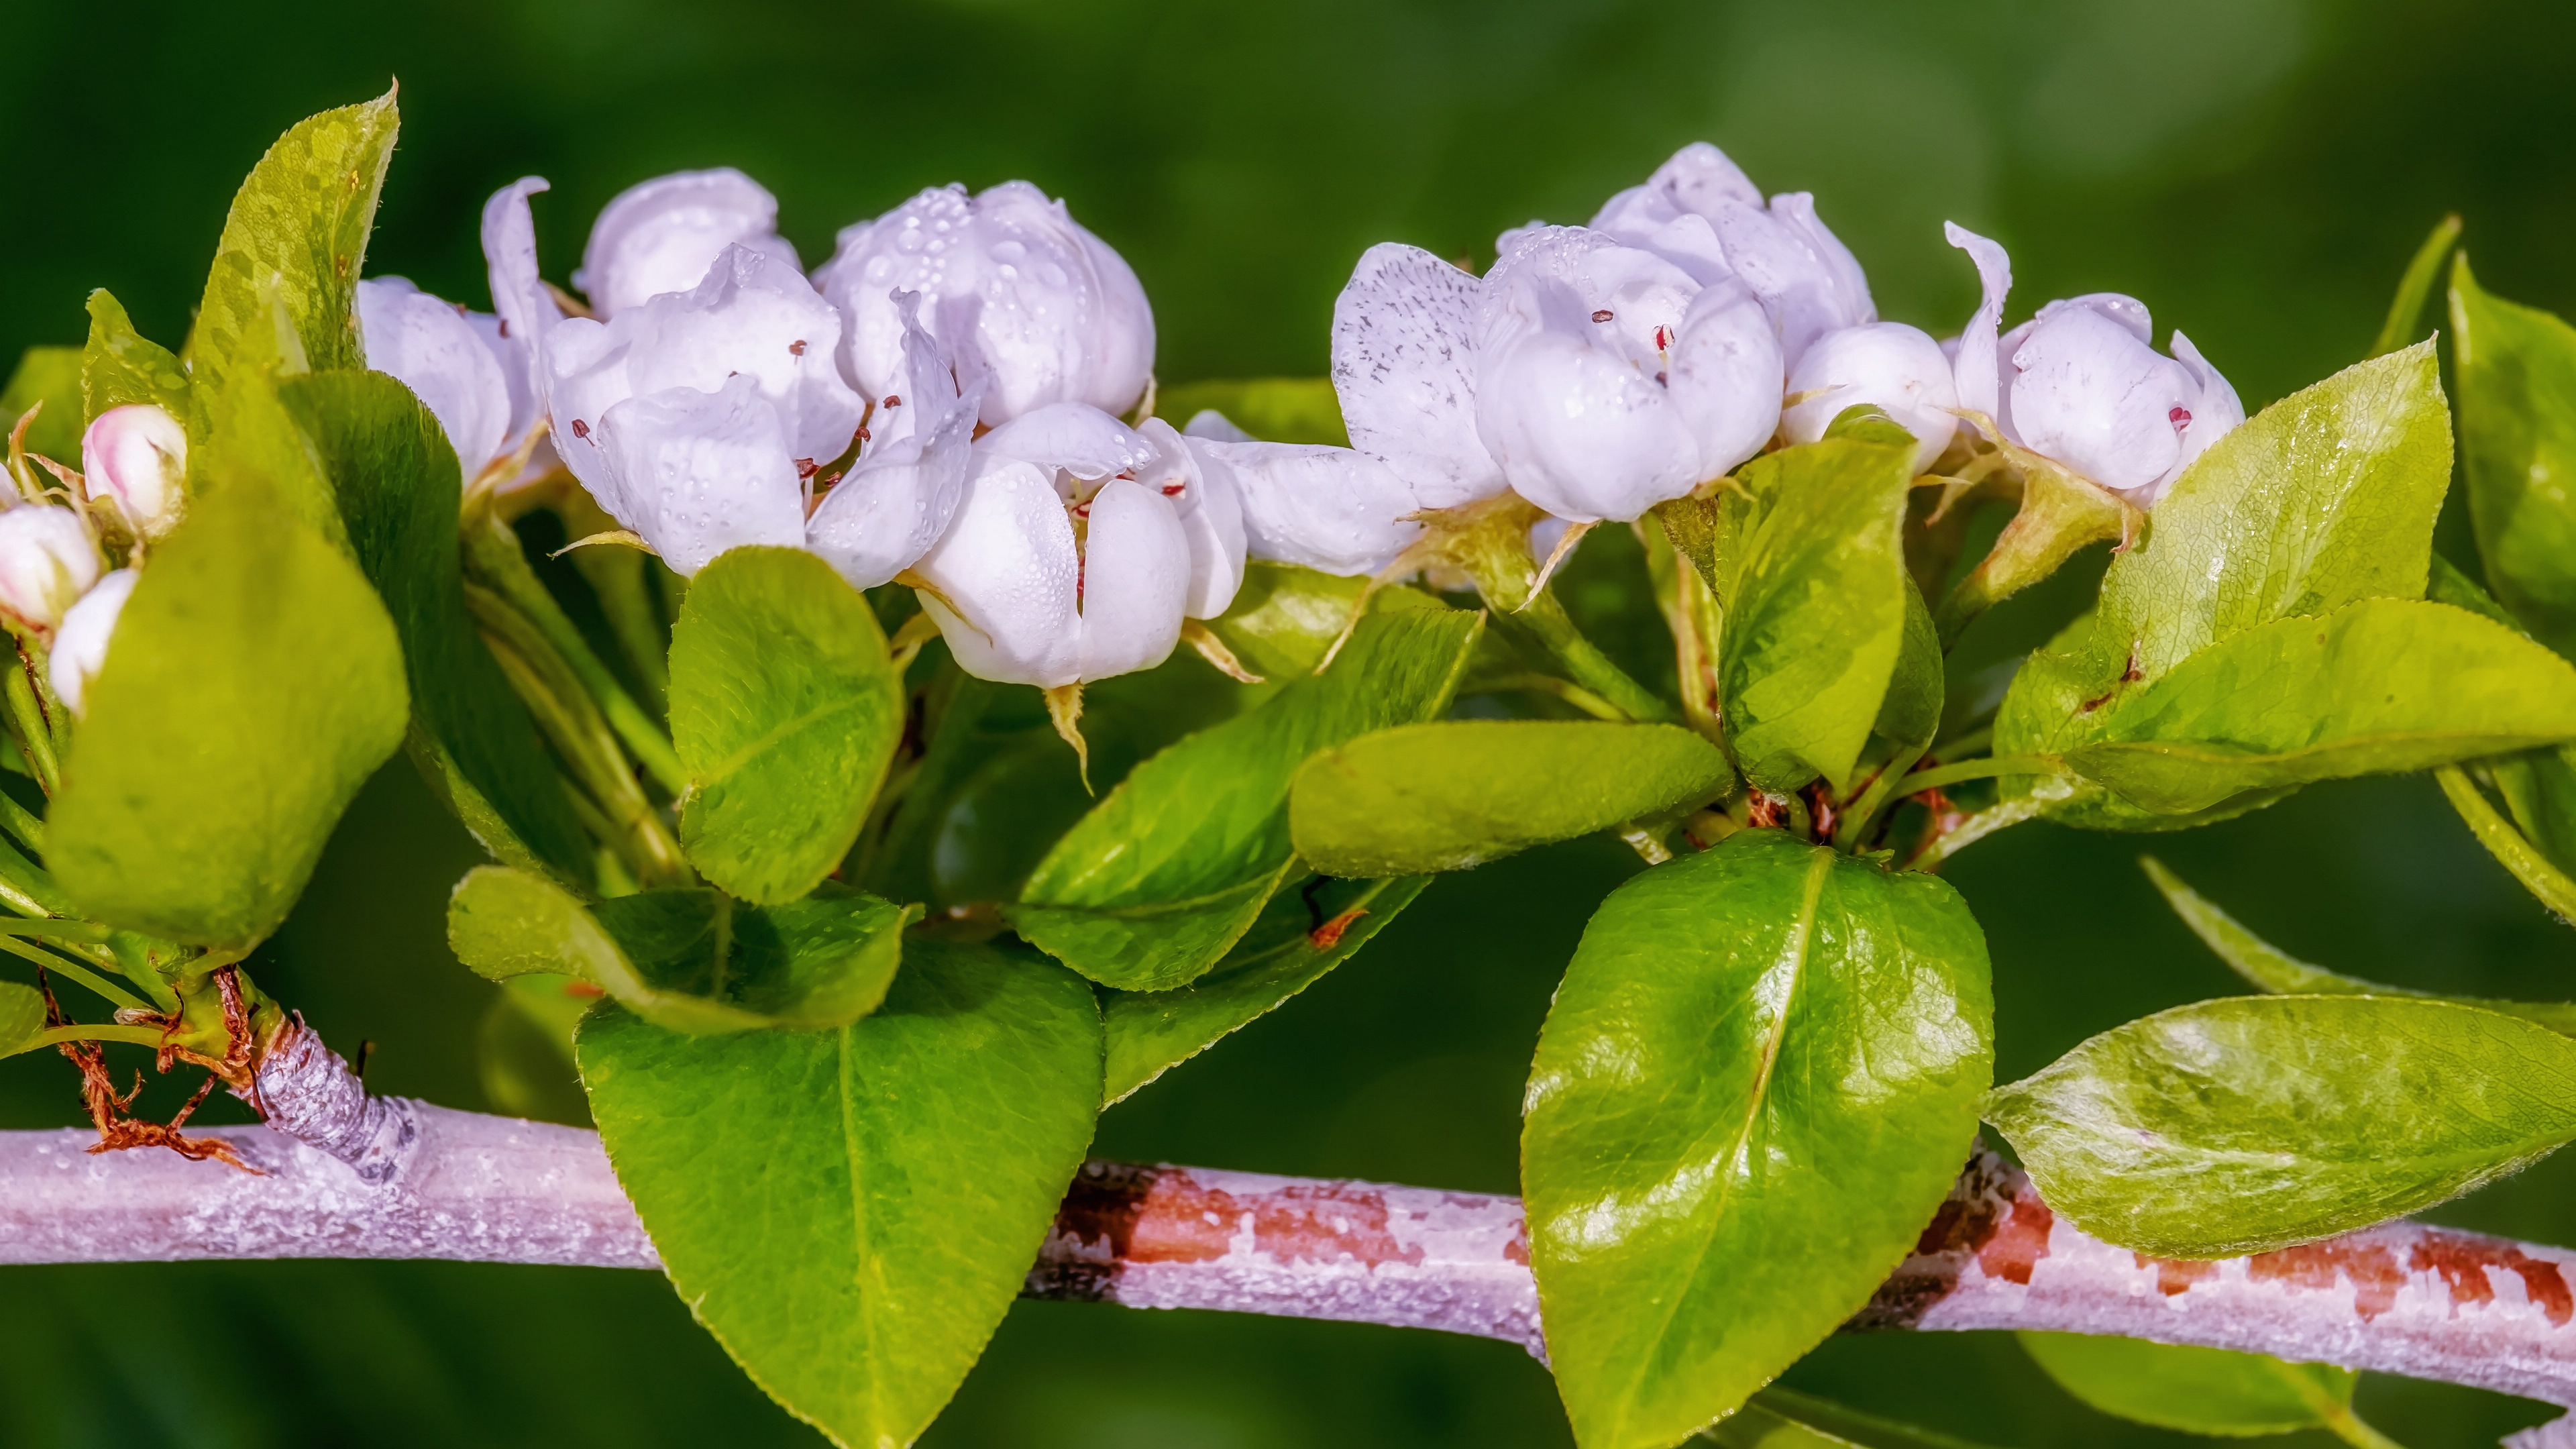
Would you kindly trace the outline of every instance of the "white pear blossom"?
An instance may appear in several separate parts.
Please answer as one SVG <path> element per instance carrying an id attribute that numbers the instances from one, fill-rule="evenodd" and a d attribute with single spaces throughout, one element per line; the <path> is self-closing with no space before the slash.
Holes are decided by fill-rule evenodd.
<path id="1" fill-rule="evenodd" d="M 2171 334 L 2171 357 L 2153 350 L 2151 320 L 2144 304 L 2120 294 L 2093 294 L 2050 302 L 2029 321 L 1995 338 L 2010 280 L 2009 261 L 2000 245 L 1950 224 L 1946 235 L 1977 262 L 1984 300 L 1957 348 L 1957 385 L 1964 410 L 1990 416 L 2008 441 L 2035 452 L 2142 507 L 2153 507 L 2193 461 L 2246 418 L 2236 392 L 2181 331 Z"/>
<path id="2" fill-rule="evenodd" d="M 841 359 L 851 381 L 870 399 L 883 398 L 904 366 L 904 339 L 915 315 L 891 300 L 896 292 L 918 292 L 927 303 L 920 323 L 958 358 L 967 358 L 992 379 L 981 405 L 980 421 L 995 426 L 1048 404 L 1071 402 L 1123 414 L 1143 397 L 1154 357 L 1154 320 L 1140 283 L 1121 257 L 1034 185 L 1014 180 L 970 197 L 961 185 L 926 190 L 883 216 L 842 230 L 834 258 L 816 273 L 817 284 L 850 321 Z"/>
<path id="3" fill-rule="evenodd" d="M 512 369 L 524 373 L 525 361 L 514 362 L 494 318 L 490 332 L 478 327 L 466 309 L 424 292 L 401 276 L 364 279 L 357 286 L 357 311 L 368 368 L 400 379 L 435 416 L 458 457 L 463 476 L 469 481 L 511 444 L 514 436 Z"/>
<path id="4" fill-rule="evenodd" d="M 962 500 L 949 529 L 916 565 L 924 605 L 963 669 L 981 678 L 1055 688 L 1153 667 L 1176 647 L 1184 618 L 1214 617 L 1228 607 L 1241 580 L 1245 544 L 1241 515 L 1227 474 L 1205 468 L 1193 447 L 1160 419 L 1132 429 L 1095 407 L 1060 402 L 1025 414 L 975 443 Z"/>
<path id="5" fill-rule="evenodd" d="M 1185 441 L 1205 471 L 1227 483 L 1238 502 L 1249 557 L 1302 566 L 1341 576 L 1372 575 L 1384 569 L 1423 534 L 1422 525 L 1409 519 L 1426 507 L 1419 493 L 1384 462 L 1350 448 L 1256 441 L 1217 412 L 1208 409 L 1188 422 Z"/>
<path id="6" fill-rule="evenodd" d="M 574 285 L 587 295 L 594 317 L 605 321 L 654 297 L 695 288 L 729 246 L 739 246 L 802 270 L 793 246 L 776 234 L 777 201 L 767 190 L 733 167 L 668 174 L 637 184 L 611 200 L 594 223 Z"/>
<path id="7" fill-rule="evenodd" d="M 0 610 L 24 627 L 50 631 L 62 621 L 65 611 L 98 581 L 102 567 L 98 547 L 81 517 L 69 508 L 26 502 L 0 512 Z"/>
<path id="8" fill-rule="evenodd" d="M 603 508 L 652 545 L 675 571 L 689 575 L 728 547 L 746 544 L 802 545 L 805 540 L 805 479 L 849 448 L 865 410 L 833 364 L 841 319 L 794 268 L 773 255 L 729 245 L 693 290 L 658 295 L 603 322 L 568 318 L 547 329 L 538 348 L 557 453 Z"/>
<path id="9" fill-rule="evenodd" d="M 806 528 L 806 546 L 829 562 L 855 586 L 868 589 L 892 580 L 932 546 L 953 520 L 969 467 L 974 430 L 988 381 L 978 373 L 961 376 L 958 365 L 922 327 L 907 317 L 903 364 L 878 402 L 858 460 L 815 506 Z M 917 306 L 918 294 L 905 294 L 904 302 Z"/>
<path id="10" fill-rule="evenodd" d="M 1774 196 L 1766 210 L 1736 197 L 1721 197 L 1713 221 L 1728 265 L 1760 299 L 1774 320 L 1787 368 L 1794 372 L 1808 348 L 1827 333 L 1877 322 L 1877 314 L 1859 263 L 1820 220 L 1809 193 L 1788 193 Z"/>
<path id="11" fill-rule="evenodd" d="M 114 629 L 139 577 L 138 571 L 128 567 L 109 572 L 65 611 L 48 660 L 48 679 L 55 695 L 77 716 L 85 715 L 87 690 L 104 666 Z"/>
<path id="12" fill-rule="evenodd" d="M 1852 406 L 1876 406 L 1917 438 L 1914 472 L 1925 472 L 1949 445 L 1956 431 L 1960 404 L 1952 360 L 1929 334 L 1903 323 L 1873 322 L 1829 331 L 1814 339 L 1787 380 L 1788 405 L 1783 414 L 1781 432 L 1793 444 L 1820 440 L 1837 416 Z"/>
<path id="13" fill-rule="evenodd" d="M 91 497 L 108 497 L 137 538 L 161 538 L 176 524 L 184 508 L 186 430 L 169 412 L 155 404 L 128 404 L 103 411 L 84 431 L 81 448 L 83 474 Z"/>
<path id="14" fill-rule="evenodd" d="M 1705 283 L 1682 265 L 1589 228 L 1530 227 L 1511 234 L 1497 266 L 1481 281 L 1415 248 L 1383 243 L 1365 255 L 1335 307 L 1333 378 L 1355 449 L 1388 469 L 1423 508 L 1451 508 L 1511 488 L 1550 513 L 1572 521 L 1628 520 L 1751 457 L 1776 430 L 1783 370 L 1777 337 L 1755 296 L 1731 275 Z"/>

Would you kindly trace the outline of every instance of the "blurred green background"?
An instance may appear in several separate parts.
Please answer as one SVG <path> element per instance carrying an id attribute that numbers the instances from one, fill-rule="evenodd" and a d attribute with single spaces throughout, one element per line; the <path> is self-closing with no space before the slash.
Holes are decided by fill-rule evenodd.
<path id="1" fill-rule="evenodd" d="M 538 220 L 551 274 L 565 278 L 600 202 L 664 169 L 736 163 L 772 187 L 809 263 L 827 256 L 833 231 L 933 183 L 1033 178 L 1129 256 L 1157 306 L 1164 380 L 1322 370 L 1330 301 L 1363 246 L 1390 237 L 1485 260 L 1495 231 L 1536 216 L 1574 222 L 1689 139 L 1717 140 L 1769 190 L 1814 189 L 1891 316 L 1951 331 L 1973 303 L 1970 269 L 1938 236 L 1953 217 L 2014 249 L 2017 317 L 2051 295 L 2128 290 L 2189 332 L 2256 406 L 2344 365 L 2369 342 L 2404 258 L 2440 213 L 2456 208 L 2489 287 L 2564 312 L 2576 306 L 2576 89 L 2564 83 L 2576 12 L 2554 4 L 2186 0 L 1778 5 L 1466 0 L 1272 0 L 1266 4 L 1003 0 L 904 5 L 792 0 L 96 5 L 16 1 L 0 14 L 0 123 L 13 163 L 0 245 L 0 348 L 79 340 L 85 291 L 111 286 L 151 334 L 177 341 L 234 184 L 292 120 L 401 84 L 405 125 L 370 266 L 484 306 L 474 217 L 488 191 L 529 171 L 555 180 Z M 286 1263 L 0 1271 L 0 1440 L 13 1445 L 816 1444 L 746 1384 L 657 1277 L 437 1264 Z M 2134 868 L 2142 844 L 2290 950 L 2355 974 L 2492 995 L 2565 996 L 2571 939 L 2473 846 L 2427 780 L 2331 786 L 2223 828 L 2149 842 L 2026 827 L 1974 848 L 1950 870 L 1992 936 L 2003 1072 L 2021 1074 L 2117 1020 L 2232 987 Z M 1349 968 L 1106 1117 L 1098 1150 L 1129 1157 L 1511 1191 L 1519 1088 L 1536 1028 L 1585 914 L 1635 863 L 1602 842 L 1546 850 L 1443 882 Z M 1543 1370 L 1507 1346 L 1363 1327 L 1023 1303 L 928 1443 L 944 1446 L 1562 1446 L 1568 1439 Z M 359 801 L 299 913 L 257 971 L 345 1051 L 369 1039 L 375 1088 L 481 1107 L 472 1034 L 491 990 L 448 957 L 439 928 L 447 888 L 476 856 L 398 759 Z M 1831 1342 L 1789 1382 L 2001 1446 L 2167 1443 L 2075 1405 L 2002 1338 L 1904 1335 Z M 2477 1444 L 2546 1416 L 2534 1404 L 2375 1378 L 2362 1407 L 2410 1445 Z M 2437 1215 L 2465 1225 L 2576 1243 L 2576 1162 L 2552 1163 Z M 0 1064 L 0 1126 L 75 1121 L 74 1082 L 58 1060 Z M 1973 658 L 2007 659 L 2078 605 L 2083 571 L 1979 625 Z M 1568 589 L 1614 635 L 1616 540 L 1587 546 Z"/>

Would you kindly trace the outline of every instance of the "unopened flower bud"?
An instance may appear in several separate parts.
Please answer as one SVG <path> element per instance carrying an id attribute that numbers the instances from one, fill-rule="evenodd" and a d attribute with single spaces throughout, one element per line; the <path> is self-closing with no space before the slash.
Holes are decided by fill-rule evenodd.
<path id="1" fill-rule="evenodd" d="M 70 509 L 40 504 L 21 504 L 0 513 L 0 609 L 24 626 L 49 631 L 62 621 L 65 611 L 97 582 L 102 569 L 98 549 L 82 519 Z"/>
<path id="2" fill-rule="evenodd" d="M 130 568 L 110 571 L 66 610 L 54 641 L 48 665 L 48 677 L 55 695 L 77 716 L 85 715 L 87 689 L 103 668 L 116 625 L 140 575 Z"/>
<path id="3" fill-rule="evenodd" d="M 1822 438 L 1836 417 L 1851 406 L 1877 406 L 1919 440 L 1913 467 L 1917 475 L 1929 469 L 1954 437 L 1959 403 L 1950 359 L 1930 335 L 1903 323 L 1878 322 L 1826 332 L 1810 345 L 1786 383 L 1792 403 L 1782 416 L 1782 432 L 1791 442 L 1808 443 Z"/>
<path id="4" fill-rule="evenodd" d="M 151 539 L 165 535 L 182 514 L 187 435 L 178 421 L 157 404 L 130 404 L 106 410 L 90 423 L 82 438 L 82 467 L 91 496 L 108 496 L 136 537 Z"/>
<path id="5" fill-rule="evenodd" d="M 971 351 L 991 377 L 980 419 L 993 427 L 1044 405 L 1071 402 L 1122 414 L 1140 400 L 1153 363 L 1154 329 L 1150 307 L 1134 274 L 1119 255 L 1033 185 L 1015 180 L 970 197 L 961 185 L 927 190 L 880 218 L 843 229 L 834 258 L 816 273 L 817 283 L 850 320 L 842 360 L 851 379 L 869 396 L 882 396 L 903 362 L 903 337 L 910 314 L 892 301 L 895 291 L 917 291 L 924 299 L 922 325 L 961 360 Z"/>

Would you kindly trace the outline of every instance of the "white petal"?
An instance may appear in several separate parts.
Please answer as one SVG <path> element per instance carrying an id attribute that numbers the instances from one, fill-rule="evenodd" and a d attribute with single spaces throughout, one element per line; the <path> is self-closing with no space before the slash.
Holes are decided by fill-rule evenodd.
<path id="1" fill-rule="evenodd" d="M 1504 487 L 1500 467 L 1485 450 L 1475 427 L 1473 331 L 1478 279 L 1417 248 L 1388 243 L 1370 248 L 1335 302 L 1332 332 L 1332 379 L 1354 448 L 1389 467 L 1429 507 L 1450 507 L 1493 495 Z"/>
<path id="2" fill-rule="evenodd" d="M 2179 457 L 2167 474 L 2157 480 L 2149 495 L 2138 500 L 2142 506 L 2152 506 L 2177 481 L 2184 470 L 2218 440 L 2246 421 L 2242 403 L 2231 384 L 2210 364 L 2186 335 L 2177 330 L 2171 337 L 2171 353 L 2191 377 L 2199 392 L 2188 406 L 2188 421 L 2182 425 L 2182 449 Z"/>
<path id="3" fill-rule="evenodd" d="M 1682 210 L 1712 219 L 1720 200 L 1731 199 L 1754 205 L 1761 205 L 1761 194 L 1741 169 L 1715 145 L 1704 141 L 1689 143 L 1674 154 L 1648 179 L 1647 189 L 1664 193 Z"/>
<path id="4" fill-rule="evenodd" d="M 905 366 L 895 379 L 901 403 L 880 412 L 877 435 L 847 476 L 816 506 L 807 527 L 807 545 L 859 588 L 876 587 L 911 565 L 945 532 L 956 511 L 972 461 L 972 437 L 981 400 L 981 382 L 961 394 L 945 355 L 927 332 L 915 325 L 908 333 Z"/>
<path id="5" fill-rule="evenodd" d="M 574 285 L 588 295 L 594 314 L 603 321 L 656 295 L 695 288 L 727 247 L 738 244 L 779 259 L 788 267 L 802 271 L 792 247 L 776 235 L 776 198 L 737 169 L 719 168 L 670 174 L 642 182 L 615 196 L 595 221 Z"/>
<path id="6" fill-rule="evenodd" d="M 134 534 L 147 539 L 162 537 L 177 521 L 184 507 L 186 436 L 184 427 L 166 410 L 154 404 L 128 404 L 103 411 L 84 431 L 81 450 L 82 472 L 91 495 L 110 497 Z"/>
<path id="7" fill-rule="evenodd" d="M 1730 198 L 1719 203 L 1716 228 L 1730 267 L 1761 297 L 1780 334 L 1787 367 L 1794 370 L 1808 345 L 1826 332 L 1871 322 L 1877 318 L 1857 263 L 1814 215 L 1811 197 L 1802 193 L 1775 197 L 1767 213 Z"/>
<path id="8" fill-rule="evenodd" d="M 2182 452 L 2179 424 L 2201 391 L 2181 364 L 2155 353 L 2116 315 L 2091 306 L 2053 305 L 2022 342 L 2013 359 L 2021 374 L 2013 385 L 2012 412 L 2024 444 L 2109 489 L 2145 489 L 2175 469 Z"/>
<path id="9" fill-rule="evenodd" d="M 1028 462 L 1052 472 L 1062 471 L 1091 482 L 1144 467 L 1158 455 L 1154 445 L 1107 413 L 1084 403 L 1055 403 L 1031 411 L 990 430 L 978 445 L 995 454 Z"/>
<path id="10" fill-rule="evenodd" d="M 648 540 L 672 569 L 687 577 L 729 547 L 752 544 L 798 546 L 805 540 L 803 489 L 777 413 L 750 377 L 742 375 L 712 394 L 682 386 L 628 399 L 610 407 L 593 430 L 605 471 L 616 480 L 623 512 L 604 495 L 598 499 L 619 521 Z"/>
<path id="11" fill-rule="evenodd" d="M 628 345 L 606 325 L 587 318 L 563 318 L 546 333 L 536 349 L 546 365 L 540 392 L 550 403 L 550 433 L 561 461 L 606 511 L 624 520 L 638 511 L 639 505 L 628 500 L 620 478 L 612 471 L 600 427 L 610 409 L 634 396 L 626 365 Z"/>
<path id="12" fill-rule="evenodd" d="M 1403 520 L 1423 507 L 1412 489 L 1386 465 L 1353 449 L 1254 441 L 1230 442 L 1193 438 L 1187 441 L 1208 474 L 1230 473 L 1239 502 L 1250 557 L 1298 565 L 1341 576 L 1374 574 L 1421 535 L 1421 525 Z"/>
<path id="13" fill-rule="evenodd" d="M 1700 292 L 1685 318 L 1670 358 L 1668 389 L 1698 450 L 1697 476 L 1703 480 L 1722 476 L 1762 448 L 1778 430 L 1785 379 L 1780 344 L 1758 299 L 1737 279 L 1730 277 Z"/>
<path id="14" fill-rule="evenodd" d="M 48 679 L 57 697 L 77 716 L 84 715 L 86 690 L 103 668 L 118 619 L 140 576 L 136 570 L 128 568 L 109 572 L 66 611 L 54 641 L 48 665 Z"/>
<path id="15" fill-rule="evenodd" d="M 18 504 L 0 513 L 0 609 L 26 625 L 47 630 L 59 623 L 68 608 L 98 580 L 102 568 L 97 549 L 80 517 L 68 508 L 39 504 Z"/>
<path id="16" fill-rule="evenodd" d="M 969 479 L 951 527 L 914 567 L 937 591 L 921 590 L 922 605 L 938 625 L 961 669 L 979 678 L 1051 688 L 1076 682 L 1081 678 L 1081 623 L 1076 600 L 1081 565 L 1073 528 L 1051 478 L 1030 464 L 978 453 L 976 473 Z"/>
<path id="17" fill-rule="evenodd" d="M 2087 310 L 2118 324 L 2141 344 L 2151 346 L 2153 333 L 2151 317 L 2145 304 L 2136 298 L 2117 293 L 2095 293 L 2054 300 L 2042 307 L 2032 320 L 2034 324 L 2043 323 L 2071 309 Z"/>
<path id="18" fill-rule="evenodd" d="M 1951 245 L 1968 253 L 1979 275 L 1982 292 L 1980 305 L 1958 338 L 1953 360 L 1954 385 L 1961 409 L 1995 418 L 2001 409 L 2002 383 L 1997 344 L 2000 321 L 2012 281 L 2008 254 L 1998 243 L 1945 221 L 1945 236 Z"/>
<path id="19" fill-rule="evenodd" d="M 1479 385 L 1479 424 L 1490 451 L 1503 460 L 1512 488 L 1531 503 L 1569 521 L 1632 520 L 1653 504 L 1689 491 L 1699 479 L 1699 454 L 1678 407 L 1664 390 L 1623 357 L 1555 332 L 1533 333 L 1488 354 Z"/>
<path id="20" fill-rule="evenodd" d="M 634 391 L 641 394 L 679 386 L 712 392 L 734 375 L 751 376 L 778 411 L 794 458 L 823 463 L 847 451 L 864 412 L 864 403 L 841 377 L 834 359 L 842 319 L 796 269 L 768 255 L 732 245 L 691 291 L 660 295 L 609 320 L 608 329 L 631 344 L 627 364 Z"/>
<path id="21" fill-rule="evenodd" d="M 563 313 L 541 279 L 528 197 L 550 189 L 545 178 L 526 177 L 495 193 L 485 204 L 481 224 L 481 239 L 487 265 L 487 275 L 501 334 L 526 348 L 531 389 L 542 407 L 550 380 L 545 354 L 547 337 Z"/>
<path id="22" fill-rule="evenodd" d="M 1955 431 L 1958 396 L 1950 362 L 1930 335 L 1904 324 L 1881 322 L 1827 332 L 1810 347 L 1788 379 L 1789 395 L 1803 399 L 1783 412 L 1782 431 L 1793 443 L 1818 441 L 1843 410 L 1860 405 L 1877 406 L 1918 439 L 1915 472 L 1923 472 L 1941 454 Z"/>
<path id="23" fill-rule="evenodd" d="M 1201 409 L 1190 418 L 1183 430 L 1185 436 L 1227 442 L 1253 442 L 1252 436 L 1216 409 Z"/>
<path id="24" fill-rule="evenodd" d="M 1243 578 L 1247 541 L 1238 489 L 1229 469 L 1207 467 L 1185 439 L 1163 419 L 1147 419 L 1138 430 L 1157 452 L 1153 462 L 1140 471 L 1136 481 L 1170 500 L 1189 543 L 1190 581 L 1185 616 L 1202 619 L 1220 616 L 1230 604 Z"/>
<path id="25" fill-rule="evenodd" d="M 1114 479 L 1103 486 L 1088 504 L 1081 591 L 1081 678 L 1091 681 L 1149 668 L 1164 661 L 1177 643 L 1191 584 L 1191 552 L 1184 529 L 1169 500 L 1138 483 Z"/>
<path id="26" fill-rule="evenodd" d="M 982 419 L 992 426 L 1049 403 L 1078 402 L 1121 413 L 1140 399 L 1152 364 L 1154 336 L 1150 306 L 1131 269 L 1115 251 L 1072 220 L 1064 205 L 1025 182 L 1010 182 L 971 198 L 958 185 L 925 191 L 881 218 L 843 230 L 835 257 L 816 275 L 827 296 L 851 319 L 843 364 L 862 391 L 879 397 L 899 359 L 902 320 L 889 293 L 914 290 L 929 300 L 929 327 L 963 364 L 971 352 L 992 374 Z"/>
<path id="27" fill-rule="evenodd" d="M 504 335 L 499 317 L 492 313 L 466 312 L 465 317 L 501 371 L 508 395 L 509 419 L 501 451 L 511 451 L 541 413 L 530 368 L 530 350 L 518 340 Z"/>
<path id="28" fill-rule="evenodd" d="M 457 456 L 464 479 L 471 481 L 498 452 L 509 433 L 511 402 L 509 384 L 498 361 L 469 320 L 457 308 L 399 278 L 363 279 L 357 286 L 357 310 L 368 368 L 400 379 L 437 418 Z"/>

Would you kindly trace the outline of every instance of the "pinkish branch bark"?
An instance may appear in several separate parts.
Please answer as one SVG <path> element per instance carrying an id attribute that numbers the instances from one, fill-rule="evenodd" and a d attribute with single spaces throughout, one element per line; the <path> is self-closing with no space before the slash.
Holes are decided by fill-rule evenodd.
<path id="1" fill-rule="evenodd" d="M 270 1127 L 216 1129 L 258 1173 L 152 1151 L 89 1155 L 86 1132 L 0 1132 L 0 1263 L 38 1263 L 280 1257 L 420 1258 L 651 1268 L 659 1262 L 594 1133 L 369 1096 L 345 1066 L 299 1025 L 282 1034 L 258 1073 Z M 2217 1262 L 2162 1261 L 2100 1242 L 2054 1215 L 2019 1171 L 1979 1150 L 1912 1254 L 1850 1323 L 1854 1330 L 2067 1330 L 2244 1350 L 2476 1386 L 2576 1408 L 2576 1252 L 2399 1222 L 2301 1248 Z M 1029 1296 L 1162 1308 L 1185 1307 L 1421 1327 L 1502 1339 L 1544 1355 L 1521 1203 L 1503 1196 L 1094 1161 L 1076 1179 L 1026 1284 Z"/>

